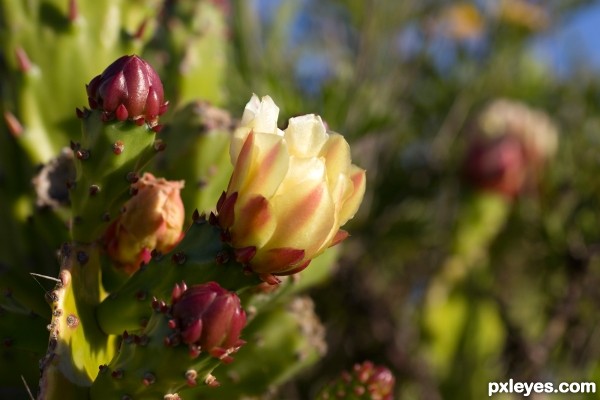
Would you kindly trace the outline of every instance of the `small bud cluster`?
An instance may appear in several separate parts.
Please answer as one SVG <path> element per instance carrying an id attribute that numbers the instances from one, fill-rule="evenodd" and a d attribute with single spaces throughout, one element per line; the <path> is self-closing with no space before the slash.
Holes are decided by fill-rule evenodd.
<path id="1" fill-rule="evenodd" d="M 366 361 L 361 364 L 355 364 L 351 372 L 344 371 L 338 379 L 330 384 L 321 392 L 317 398 L 319 400 L 337 399 L 358 400 L 392 400 L 394 391 L 395 379 L 390 370 L 382 366 L 376 366 L 371 361 Z"/>

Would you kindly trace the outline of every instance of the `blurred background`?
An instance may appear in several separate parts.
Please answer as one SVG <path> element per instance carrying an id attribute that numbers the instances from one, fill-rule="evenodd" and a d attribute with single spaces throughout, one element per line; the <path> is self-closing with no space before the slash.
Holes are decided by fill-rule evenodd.
<path id="1" fill-rule="evenodd" d="M 599 103 L 600 53 L 596 47 L 600 23 L 600 3 L 591 1 L 392 1 L 334 0 L 306 1 L 265 0 L 232 3 L 230 22 L 232 47 L 227 85 L 229 110 L 241 110 L 250 92 L 272 95 L 286 117 L 308 112 L 320 113 L 332 130 L 343 133 L 351 143 L 355 163 L 368 170 L 367 195 L 360 211 L 348 228 L 352 236 L 345 242 L 337 270 L 330 282 L 313 291 L 317 309 L 326 326 L 329 350 L 324 360 L 300 379 L 286 387 L 288 397 L 310 398 L 308 389 L 332 378 L 341 369 L 366 359 L 388 366 L 397 376 L 397 399 L 486 399 L 488 381 L 600 382 L 599 288 L 599 193 L 600 134 Z M 485 140 L 484 114 L 500 99 L 517 107 L 496 137 L 534 135 L 537 148 L 515 153 L 499 139 Z M 598 395 L 537 395 L 530 398 L 594 398 Z"/>

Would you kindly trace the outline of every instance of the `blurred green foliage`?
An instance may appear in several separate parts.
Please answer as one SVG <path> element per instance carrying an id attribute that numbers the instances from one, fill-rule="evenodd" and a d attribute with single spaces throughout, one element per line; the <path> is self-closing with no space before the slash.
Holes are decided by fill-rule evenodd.
<path id="1" fill-rule="evenodd" d="M 327 325 L 329 352 L 324 361 L 298 382 L 285 388 L 288 398 L 310 398 L 318 384 L 330 380 L 341 368 L 368 359 L 391 367 L 398 376 L 397 399 L 479 399 L 487 397 L 487 383 L 493 381 L 599 381 L 600 342 L 598 338 L 600 265 L 598 261 L 600 187 L 596 178 L 599 165 L 598 75 L 581 68 L 566 79 L 557 77 L 531 53 L 531 40 L 558 29 L 562 20 L 591 2 L 582 1 L 548 2 L 509 1 L 485 2 L 328 0 L 303 2 L 281 1 L 258 13 L 246 2 L 235 0 L 231 17 L 233 45 L 228 97 L 230 109 L 240 109 L 246 98 L 239 93 L 271 94 L 287 117 L 308 111 L 320 114 L 333 130 L 343 133 L 351 142 L 355 162 L 368 170 L 368 188 L 362 208 L 349 227 L 352 236 L 345 244 L 336 278 L 313 293 L 319 313 Z M 485 209 L 480 216 L 468 216 L 474 193 L 461 179 L 461 164 L 472 122 L 485 103 L 497 98 L 518 100 L 547 112 L 560 127 L 559 150 L 536 185 L 507 205 L 491 229 Z M 458 235 L 472 235 L 470 244 L 478 254 L 463 280 L 452 283 L 443 281 L 444 266 L 457 256 L 455 245 Z M 434 311 L 428 309 L 427 295 L 435 285 L 446 286 L 447 299 Z M 318 86 L 297 72 L 308 63 L 318 75 Z M 596 398 L 582 395 L 557 395 L 552 398 Z"/>

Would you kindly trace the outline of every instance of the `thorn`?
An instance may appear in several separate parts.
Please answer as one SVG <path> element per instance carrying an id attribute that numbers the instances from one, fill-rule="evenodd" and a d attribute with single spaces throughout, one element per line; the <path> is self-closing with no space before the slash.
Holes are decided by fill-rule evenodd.
<path id="1" fill-rule="evenodd" d="M 135 297 L 138 301 L 142 301 L 146 300 L 147 296 L 147 292 L 145 290 L 141 290 L 141 289 L 136 292 Z"/>
<path id="2" fill-rule="evenodd" d="M 142 382 L 145 386 L 149 386 L 155 383 L 156 382 L 156 378 L 155 375 L 150 372 L 146 372 L 143 376 Z"/>
<path id="3" fill-rule="evenodd" d="M 124 376 L 124 371 L 121 369 L 115 369 L 111 374 L 112 377 L 116 379 L 122 379 Z"/>
<path id="4" fill-rule="evenodd" d="M 165 150 L 167 146 L 165 142 L 163 140 L 159 139 L 156 139 L 154 143 L 154 147 L 155 151 L 160 152 Z"/>
<path id="5" fill-rule="evenodd" d="M 76 157 L 80 160 L 85 160 L 89 159 L 90 155 L 90 151 L 85 149 L 80 149 L 76 151 Z"/>
<path id="6" fill-rule="evenodd" d="M 216 377 L 211 374 L 208 374 L 205 379 L 205 383 L 210 387 L 216 387 L 220 386 L 220 384 L 216 378 Z"/>
<path id="7" fill-rule="evenodd" d="M 226 264 L 229 260 L 230 259 L 230 255 L 228 251 L 223 250 L 218 252 L 215 258 L 215 262 L 220 265 Z"/>
<path id="8" fill-rule="evenodd" d="M 46 279 L 61 283 L 60 282 L 62 281 L 60 279 L 49 276 L 36 273 L 30 273 L 30 275 L 35 276 Z"/>
<path id="9" fill-rule="evenodd" d="M 198 375 L 196 370 L 192 369 L 186 371 L 185 376 L 187 384 L 192 387 L 197 385 L 197 380 L 196 380 Z"/>
<path id="10" fill-rule="evenodd" d="M 24 129 L 22 125 L 14 114 L 9 111 L 5 111 L 4 114 L 4 118 L 9 130 L 13 137 L 19 137 L 23 133 Z"/>
<path id="11" fill-rule="evenodd" d="M 207 222 L 206 215 L 204 212 L 200 213 L 196 208 L 192 216 L 192 219 L 195 224 L 203 224 Z"/>
<path id="12" fill-rule="evenodd" d="M 31 400 L 35 400 L 34 396 L 33 396 L 29 386 L 26 381 L 23 375 L 20 375 L 21 379 L 25 387 L 27 392 L 30 399 Z"/>
<path id="13" fill-rule="evenodd" d="M 147 26 L 148 20 L 146 19 L 144 19 L 137 29 L 133 36 L 133 38 L 137 39 L 141 39 L 143 36 L 145 32 Z"/>
<path id="14" fill-rule="evenodd" d="M 88 104 L 92 110 L 93 110 L 98 108 L 98 102 L 94 99 L 92 97 L 88 97 Z"/>
<path id="15" fill-rule="evenodd" d="M 107 222 L 109 222 L 111 218 L 110 219 L 110 215 L 109 212 L 104 212 L 101 217 L 102 221 Z"/>
<path id="16" fill-rule="evenodd" d="M 19 69 L 21 72 L 26 73 L 30 70 L 32 65 L 30 60 L 27 54 L 23 48 L 22 47 L 18 47 L 15 51 Z"/>
<path id="17" fill-rule="evenodd" d="M 139 176 L 136 172 L 132 171 L 130 172 L 128 172 L 126 176 L 126 181 L 130 183 L 137 183 L 139 180 Z"/>
<path id="18" fill-rule="evenodd" d="M 119 155 L 123 152 L 125 147 L 124 143 L 120 140 L 118 140 L 113 144 L 112 149 L 113 147 L 113 152 L 115 155 Z"/>
<path id="19" fill-rule="evenodd" d="M 174 263 L 178 265 L 183 265 L 186 261 L 187 257 L 186 257 L 185 253 L 181 252 L 177 252 L 172 255 L 171 260 Z"/>
<path id="20" fill-rule="evenodd" d="M 82 251 L 78 251 L 76 255 L 77 259 L 77 260 L 81 266 L 84 266 L 89 260 L 89 256 L 86 252 Z"/>
<path id="21" fill-rule="evenodd" d="M 114 117 L 112 114 L 106 111 L 104 111 L 103 113 L 102 111 L 101 118 L 102 122 L 106 123 L 111 121 Z"/>
<path id="22" fill-rule="evenodd" d="M 75 109 L 77 118 L 82 119 L 86 116 L 85 115 L 84 111 L 78 108 Z"/>
<path id="23" fill-rule="evenodd" d="M 70 143 L 70 147 L 72 151 L 75 151 L 80 149 L 81 145 L 79 142 L 75 142 L 71 140 Z"/>
<path id="24" fill-rule="evenodd" d="M 91 184 L 89 188 L 89 192 L 90 196 L 95 196 L 99 191 L 100 193 L 100 186 L 95 184 Z"/>
<path id="25" fill-rule="evenodd" d="M 156 133 L 160 133 L 162 130 L 164 126 L 165 125 L 158 124 L 160 125 L 156 125 L 151 128 L 152 131 Z"/>
<path id="26" fill-rule="evenodd" d="M 74 22 L 78 17 L 78 9 L 76 0 L 70 0 L 69 3 L 68 18 L 70 22 Z"/>
<path id="27" fill-rule="evenodd" d="M 169 103 L 168 101 L 161 105 L 159 109 L 158 115 L 162 115 L 163 114 L 168 110 Z"/>
<path id="28" fill-rule="evenodd" d="M 75 315 L 71 314 L 69 315 L 68 315 L 66 319 L 67 325 L 68 326 L 71 328 L 76 328 L 79 324 L 79 320 Z"/>

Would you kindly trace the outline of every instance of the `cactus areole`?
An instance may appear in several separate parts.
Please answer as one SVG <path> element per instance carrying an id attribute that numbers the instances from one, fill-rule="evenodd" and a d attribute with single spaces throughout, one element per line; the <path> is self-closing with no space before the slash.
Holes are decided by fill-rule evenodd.
<path id="1" fill-rule="evenodd" d="M 86 87 L 90 109 L 98 109 L 104 112 L 103 116 L 106 121 L 116 119 L 120 121 L 131 120 L 139 124 L 145 122 L 152 127 L 157 125 L 159 116 L 167 110 L 168 103 L 164 101 L 163 85 L 156 71 L 145 61 L 136 55 L 128 55 L 120 58 L 115 61 L 100 74 L 93 78 Z"/>

